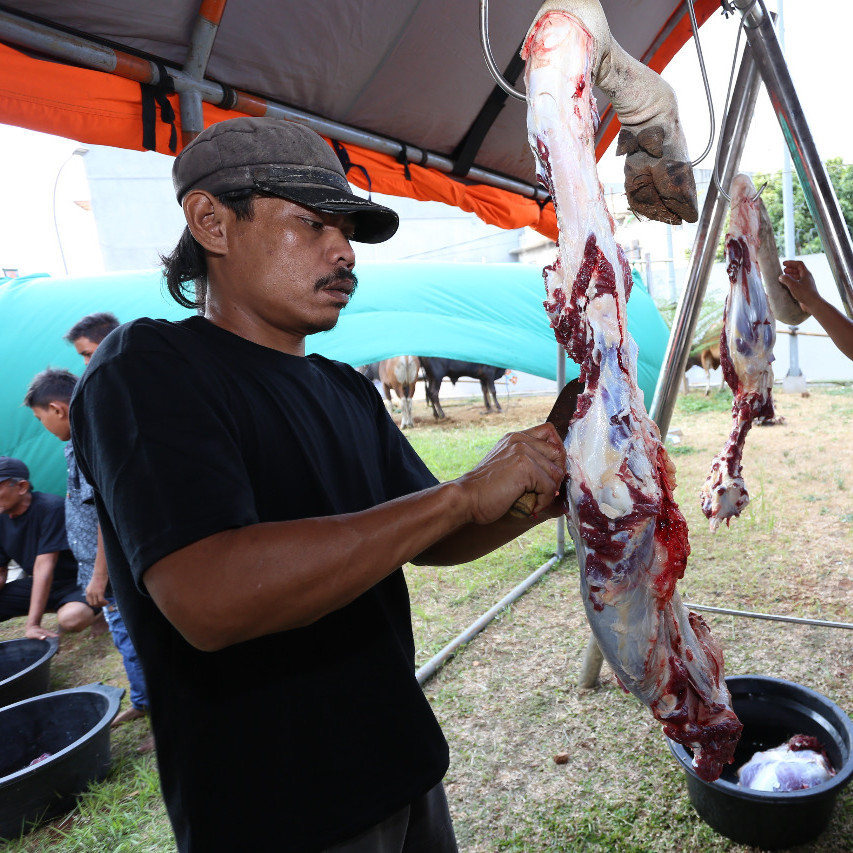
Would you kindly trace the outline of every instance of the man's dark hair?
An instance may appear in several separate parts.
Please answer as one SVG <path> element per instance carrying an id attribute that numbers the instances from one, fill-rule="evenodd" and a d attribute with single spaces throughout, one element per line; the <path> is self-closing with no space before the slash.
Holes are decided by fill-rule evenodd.
<path id="1" fill-rule="evenodd" d="M 31 382 L 24 399 L 23 404 L 31 409 L 35 407 L 45 408 L 52 402 L 69 402 L 79 378 L 68 370 L 48 368 L 35 376 Z"/>
<path id="2" fill-rule="evenodd" d="M 63 338 L 72 344 L 79 339 L 84 337 L 96 344 L 100 344 L 108 334 L 120 325 L 118 318 L 110 312 L 100 312 L 88 315 L 79 320 L 66 334 Z"/>
<path id="3" fill-rule="evenodd" d="M 205 251 L 195 239 L 186 225 L 174 251 L 169 254 L 160 256 L 169 295 L 181 306 L 201 311 L 205 305 L 207 289 L 207 261 Z M 254 219 L 254 199 L 261 197 L 270 197 L 270 195 L 253 189 L 244 189 L 221 194 L 216 197 L 225 207 L 233 211 L 237 220 L 250 221 Z"/>

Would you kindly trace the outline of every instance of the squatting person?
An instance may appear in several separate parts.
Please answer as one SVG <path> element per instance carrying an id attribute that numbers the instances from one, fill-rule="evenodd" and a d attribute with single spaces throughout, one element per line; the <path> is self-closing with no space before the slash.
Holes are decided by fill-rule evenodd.
<path id="1" fill-rule="evenodd" d="M 19 616 L 27 616 L 24 631 L 27 638 L 45 640 L 58 634 L 41 624 L 45 613 L 56 613 L 61 632 L 79 632 L 96 623 L 101 610 L 89 605 L 77 581 L 78 565 L 68 545 L 63 497 L 33 490 L 28 467 L 21 459 L 0 455 L 0 622 Z M 13 559 L 24 572 L 17 580 L 7 582 L 9 564 Z"/>

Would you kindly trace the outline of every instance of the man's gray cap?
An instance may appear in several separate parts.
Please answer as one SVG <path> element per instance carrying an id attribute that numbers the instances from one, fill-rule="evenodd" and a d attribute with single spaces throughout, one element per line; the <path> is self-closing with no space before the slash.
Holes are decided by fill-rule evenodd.
<path id="1" fill-rule="evenodd" d="M 26 464 L 22 461 L 16 458 L 7 456 L 0 456 L 0 483 L 13 478 L 17 481 L 30 479 L 30 473 Z"/>
<path id="2" fill-rule="evenodd" d="M 397 230 L 400 221 L 394 211 L 353 194 L 337 155 L 322 137 L 304 125 L 280 119 L 241 117 L 212 124 L 190 142 L 175 159 L 172 170 L 173 182 L 179 204 L 191 189 L 202 189 L 216 195 L 239 190 L 254 189 L 324 212 L 351 216 L 355 225 L 354 241 L 378 243 L 389 239 Z"/>

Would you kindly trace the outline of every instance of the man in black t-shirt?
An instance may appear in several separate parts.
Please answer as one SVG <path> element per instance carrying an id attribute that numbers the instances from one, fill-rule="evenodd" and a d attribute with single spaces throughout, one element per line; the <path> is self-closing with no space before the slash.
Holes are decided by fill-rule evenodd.
<path id="1" fill-rule="evenodd" d="M 457 849 L 441 783 L 448 766 L 447 744 L 414 674 L 414 645 L 403 563 L 456 564 L 479 557 L 560 511 L 554 500 L 565 470 L 565 452 L 554 429 L 547 424 L 505 437 L 475 469 L 456 480 L 439 485 L 389 417 L 373 384 L 347 365 L 304 353 L 306 336 L 333 328 L 356 287 L 352 241 L 379 242 L 393 236 L 399 222 L 393 211 L 353 195 L 333 149 L 306 127 L 281 120 L 240 118 L 210 126 L 182 151 L 173 165 L 174 184 L 188 224 L 177 247 L 164 261 L 168 290 L 181 304 L 198 307 L 200 315 L 178 323 L 144 319 L 120 327 L 100 345 L 78 387 L 71 408 L 73 442 L 84 477 L 93 484 L 113 587 L 145 672 L 164 797 L 181 853 L 233 850 L 446 853 Z M 536 493 L 535 518 L 519 520 L 507 511 L 524 492 Z"/>
<path id="2" fill-rule="evenodd" d="M 45 612 L 56 612 L 61 630 L 72 632 L 80 631 L 92 624 L 99 612 L 88 605 L 83 592 L 77 583 L 77 563 L 67 543 L 64 499 L 55 495 L 33 491 L 29 479 L 30 475 L 26 464 L 17 458 L 2 456 L 0 460 L 0 621 L 27 615 L 25 636 L 32 639 L 45 639 L 58 635 L 40 624 Z M 14 559 L 23 571 L 24 576 L 7 583 L 8 565 Z"/>

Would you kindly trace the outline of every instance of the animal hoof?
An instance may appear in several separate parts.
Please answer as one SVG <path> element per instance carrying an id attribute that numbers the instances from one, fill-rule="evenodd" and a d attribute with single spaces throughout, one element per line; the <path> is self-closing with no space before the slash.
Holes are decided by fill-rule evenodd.
<path id="1" fill-rule="evenodd" d="M 689 163 L 655 158 L 640 148 L 636 153 L 628 155 L 625 165 L 625 184 L 629 205 L 636 213 L 654 220 L 679 225 L 683 221 L 694 222 L 699 218 L 694 177 Z"/>

